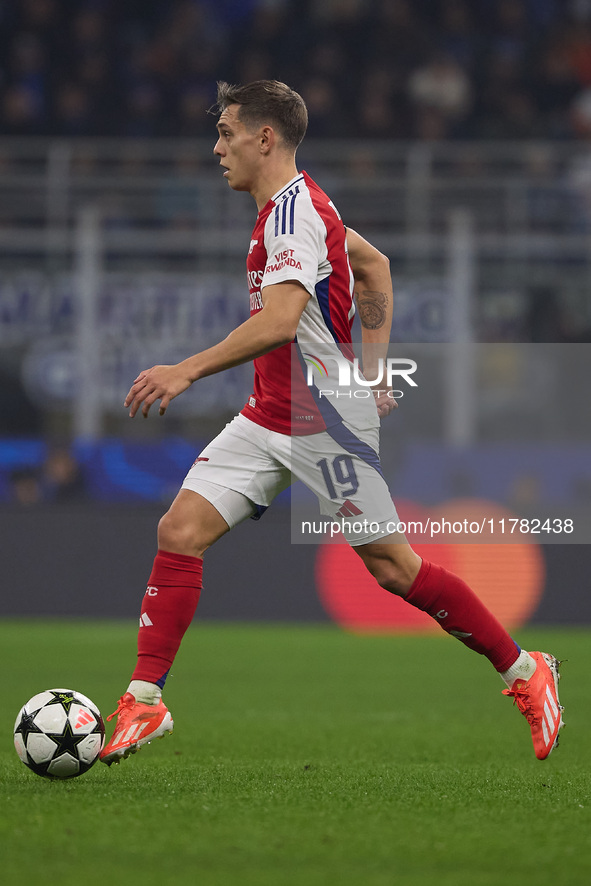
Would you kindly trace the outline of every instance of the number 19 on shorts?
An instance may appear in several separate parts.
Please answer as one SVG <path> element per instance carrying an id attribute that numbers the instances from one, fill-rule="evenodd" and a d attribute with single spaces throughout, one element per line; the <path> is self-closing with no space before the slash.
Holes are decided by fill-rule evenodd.
<path id="1" fill-rule="evenodd" d="M 321 469 L 330 499 L 344 498 L 348 498 L 356 493 L 359 487 L 359 482 L 355 470 L 353 459 L 348 455 L 337 455 L 330 464 L 328 459 L 324 458 L 317 462 L 317 466 Z"/>

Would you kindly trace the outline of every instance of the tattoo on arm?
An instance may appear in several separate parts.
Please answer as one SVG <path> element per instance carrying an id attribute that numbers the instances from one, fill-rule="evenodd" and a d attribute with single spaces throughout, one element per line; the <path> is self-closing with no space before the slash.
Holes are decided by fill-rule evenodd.
<path id="1" fill-rule="evenodd" d="M 364 290 L 356 293 L 360 319 L 363 327 L 367 329 L 378 329 L 383 326 L 386 318 L 386 312 L 387 298 L 385 293 L 381 292 Z"/>

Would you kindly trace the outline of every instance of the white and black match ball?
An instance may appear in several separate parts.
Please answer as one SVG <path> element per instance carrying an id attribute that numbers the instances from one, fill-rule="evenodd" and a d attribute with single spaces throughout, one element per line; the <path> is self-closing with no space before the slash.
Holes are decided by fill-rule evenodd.
<path id="1" fill-rule="evenodd" d="M 66 689 L 50 689 L 33 696 L 21 709 L 16 719 L 14 731 L 15 748 L 22 762 L 38 775 L 50 778 L 65 779 L 76 777 L 88 771 L 96 761 L 104 745 L 105 729 L 100 711 L 91 700 L 79 692 Z"/>

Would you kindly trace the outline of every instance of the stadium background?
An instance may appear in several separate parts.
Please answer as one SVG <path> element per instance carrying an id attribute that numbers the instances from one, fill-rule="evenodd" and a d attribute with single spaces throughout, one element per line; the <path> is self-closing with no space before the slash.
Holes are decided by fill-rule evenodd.
<path id="1" fill-rule="evenodd" d="M 176 402 L 164 421 L 130 422 L 120 403 L 141 366 L 176 360 L 221 338 L 246 315 L 244 258 L 255 213 L 249 196 L 229 192 L 212 159 L 215 81 L 278 77 L 302 92 L 310 110 L 310 128 L 298 160 L 332 196 L 346 221 L 390 257 L 396 293 L 394 341 L 403 345 L 478 342 L 503 345 L 478 373 L 480 388 L 449 393 L 453 422 L 420 409 L 392 419 L 393 448 L 387 461 L 394 494 L 420 508 L 473 497 L 530 515 L 588 516 L 591 499 L 591 455 L 583 372 L 571 376 L 568 397 L 542 365 L 550 342 L 587 358 L 591 320 L 589 236 L 591 225 L 591 2 L 548 0 L 413 0 L 294 2 L 287 0 L 183 0 L 179 2 L 16 0 L 0 6 L 0 529 L 4 541 L 2 614 L 135 616 L 150 566 L 157 520 L 202 444 L 240 407 L 250 389 L 248 368 L 208 380 Z M 259 525 L 248 523 L 210 552 L 199 618 L 323 621 L 336 612 L 316 545 L 290 545 L 290 504 L 282 499 Z M 504 577 L 513 560 L 498 546 L 476 556 L 476 587 L 501 586 L 507 598 L 526 585 L 528 604 L 518 618 L 535 622 L 591 622 L 591 607 L 581 579 L 591 564 L 589 545 L 546 544 L 535 550 L 541 559 Z M 511 470 L 510 488 L 489 484 L 492 446 L 495 471 Z M 520 361 L 525 345 L 533 346 L 524 384 Z M 404 621 L 399 612 L 376 616 L 391 627 Z"/>

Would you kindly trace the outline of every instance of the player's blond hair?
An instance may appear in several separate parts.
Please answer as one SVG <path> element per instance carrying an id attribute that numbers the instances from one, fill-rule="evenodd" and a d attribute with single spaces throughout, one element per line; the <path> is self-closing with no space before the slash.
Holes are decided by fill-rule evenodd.
<path id="1" fill-rule="evenodd" d="M 245 85 L 231 85 L 223 81 L 217 82 L 217 102 L 215 106 L 217 113 L 221 113 L 232 104 L 240 105 L 238 119 L 249 128 L 255 128 L 267 124 L 275 128 L 287 147 L 295 151 L 303 139 L 306 132 L 308 121 L 307 109 L 304 101 L 300 95 L 282 82 L 274 80 L 259 80 Z"/>

